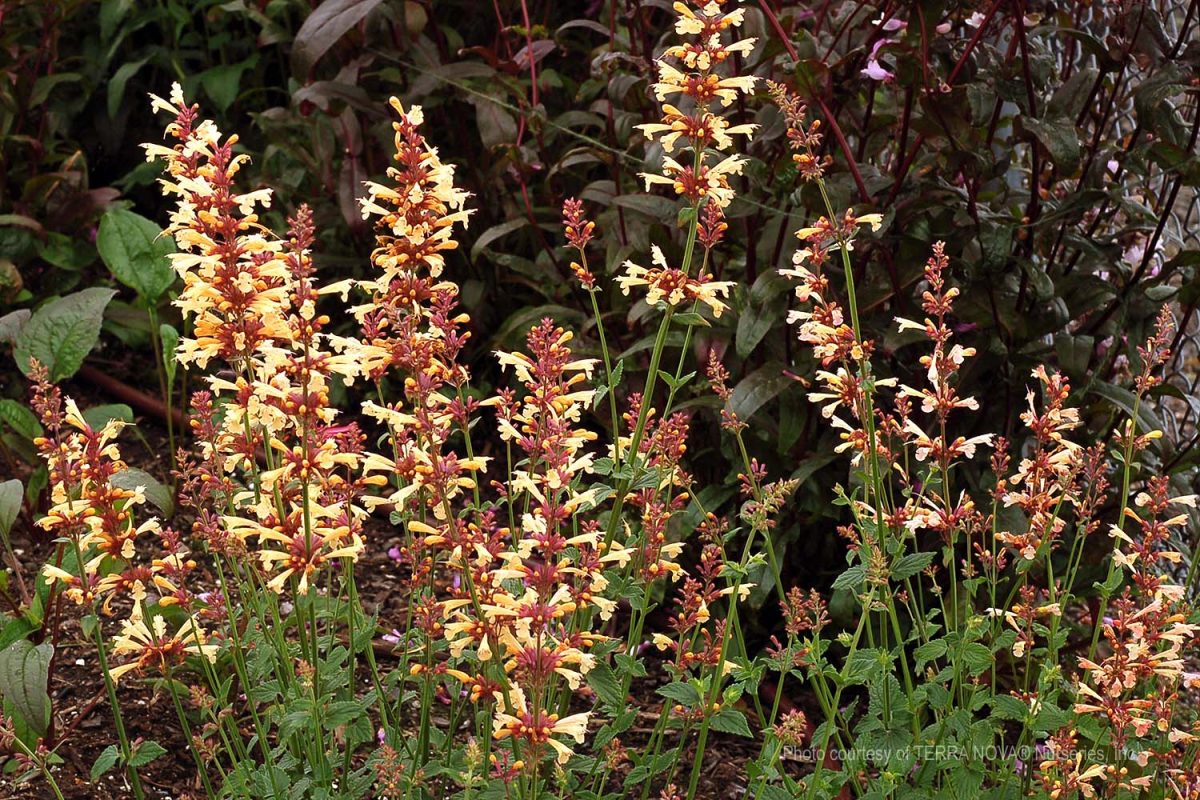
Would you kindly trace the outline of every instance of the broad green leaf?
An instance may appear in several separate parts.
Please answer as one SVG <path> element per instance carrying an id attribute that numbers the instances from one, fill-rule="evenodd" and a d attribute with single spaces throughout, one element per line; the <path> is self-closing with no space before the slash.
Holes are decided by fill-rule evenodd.
<path id="1" fill-rule="evenodd" d="M 48 371 L 50 381 L 57 382 L 71 376 L 77 371 L 98 339 L 105 307 L 116 293 L 113 289 L 94 287 L 55 300 L 37 309 L 18 335 L 14 355 L 22 372 L 29 375 L 31 358 L 36 358 Z"/>
<path id="2" fill-rule="evenodd" d="M 1135 406 L 1139 407 L 1137 425 L 1139 434 L 1160 429 L 1161 424 L 1154 414 L 1153 404 L 1147 402 L 1137 403 L 1135 394 L 1127 389 L 1118 385 L 1101 382 L 1096 382 L 1090 386 L 1091 392 L 1099 395 L 1114 404 L 1124 412 L 1127 419 L 1133 416 Z"/>
<path id="3" fill-rule="evenodd" d="M 977 642 L 971 642 L 964 645 L 961 651 L 961 662 L 966 665 L 970 675 L 977 675 L 990 668 L 993 662 L 993 656 L 988 647 Z"/>
<path id="4" fill-rule="evenodd" d="M 615 673 L 606 663 L 599 662 L 587 673 L 587 681 L 590 686 L 605 705 L 615 709 L 623 708 L 625 704 L 625 699 L 621 691 L 621 684 Z"/>
<path id="5" fill-rule="evenodd" d="M 167 753 L 166 749 L 153 740 L 146 740 L 141 743 L 132 750 L 129 762 L 130 766 L 136 768 L 144 766 L 150 763 L 161 756 Z"/>
<path id="6" fill-rule="evenodd" d="M 896 561 L 891 570 L 891 576 L 893 580 L 900 581 L 913 576 L 925 569 L 932 561 L 935 554 L 931 552 L 918 552 L 904 555 Z"/>
<path id="7" fill-rule="evenodd" d="M 663 222 L 669 222 L 676 218 L 678 204 L 674 201 L 661 196 L 640 194 L 617 195 L 611 199 L 611 204 L 624 208 L 655 218 Z"/>
<path id="8" fill-rule="evenodd" d="M 78 271 L 94 261 L 96 257 L 95 248 L 86 242 L 55 232 L 49 232 L 44 243 L 39 244 L 38 251 L 39 257 L 51 264 L 62 269 L 73 271 Z"/>
<path id="9" fill-rule="evenodd" d="M 375 8 L 380 4 L 381 0 L 324 0 L 305 20 L 296 34 L 292 47 L 291 60 L 293 72 L 297 77 L 304 78 L 316 63 L 340 38 L 357 25 Z"/>
<path id="10" fill-rule="evenodd" d="M 107 83 L 107 110 L 111 119 L 116 117 L 125 94 L 126 84 L 147 62 L 149 58 L 122 64 L 114 73 Z"/>
<path id="11" fill-rule="evenodd" d="M 660 687 L 655 691 L 662 696 L 674 700 L 687 708 L 693 708 L 699 703 L 701 698 L 695 687 L 688 683 L 678 682 L 673 682 Z"/>
<path id="12" fill-rule="evenodd" d="M 106 404 L 89 408 L 83 411 L 82 415 L 85 422 L 94 429 L 99 430 L 111 420 L 119 420 L 125 423 L 133 423 L 133 411 L 127 404 Z"/>
<path id="13" fill-rule="evenodd" d="M 947 647 L 944 639 L 934 639 L 917 647 L 914 653 L 914 658 L 916 667 L 919 671 L 925 664 L 933 661 L 945 654 Z"/>
<path id="14" fill-rule="evenodd" d="M 0 317 L 0 343 L 14 343 L 22 328 L 28 321 L 33 313 L 27 309 L 19 309 Z M 0 289 L 4 284 L 0 278 Z"/>
<path id="15" fill-rule="evenodd" d="M 845 588 L 850 589 L 856 588 L 861 585 L 865 578 L 866 573 L 865 568 L 861 565 L 853 565 L 840 574 L 832 585 L 833 590 Z"/>
<path id="16" fill-rule="evenodd" d="M 1069 175 L 1074 173 L 1079 164 L 1081 155 L 1079 136 L 1072 119 L 1062 116 L 1042 120 L 1026 118 L 1022 120 L 1025 129 L 1034 135 L 1045 148 L 1054 162 L 1064 174 Z"/>
<path id="17" fill-rule="evenodd" d="M 93 764 L 90 771 L 90 775 L 92 782 L 96 781 L 102 776 L 116 766 L 120 758 L 120 752 L 117 745 L 113 744 L 105 748 L 97 758 Z"/>
<path id="18" fill-rule="evenodd" d="M 517 217 L 487 229 L 476 239 L 471 248 L 470 255 L 473 262 L 492 243 L 514 232 L 530 226 L 529 220 L 523 217 Z"/>
<path id="19" fill-rule="evenodd" d="M 97 244 L 102 260 L 117 279 L 137 292 L 139 296 L 150 302 L 156 301 L 175 281 L 175 273 L 167 256 L 175 250 L 171 237 L 160 236 L 162 230 L 156 223 L 126 209 L 112 208 L 102 218 L 97 237 Z"/>
<path id="20" fill-rule="evenodd" d="M 218 65 L 205 70 L 199 77 L 200 82 L 206 92 L 220 111 L 224 112 L 236 101 L 241 84 L 242 74 L 248 69 L 252 68 L 257 61 L 257 54 L 239 63 Z"/>
<path id="21" fill-rule="evenodd" d="M 36 646 L 26 638 L 13 643 L 0 652 L 0 694 L 29 727 L 41 734 L 46 732 L 49 724 L 51 707 L 47 691 L 48 669 L 54 650 L 52 644 L 44 643 Z"/>
<path id="22" fill-rule="evenodd" d="M 729 402 L 731 409 L 742 421 L 748 421 L 760 408 L 779 394 L 793 382 L 784 374 L 781 365 L 771 362 L 758 369 L 739 382 L 733 389 Z"/>
<path id="23" fill-rule="evenodd" d="M 7 537 L 10 533 L 21 508 L 24 489 L 20 480 L 14 478 L 0 484 L 0 533 Z"/>
<path id="24" fill-rule="evenodd" d="M 711 727 L 720 732 L 738 735 L 748 738 L 753 737 L 744 714 L 736 709 L 723 708 L 711 717 Z"/>
<path id="25" fill-rule="evenodd" d="M 37 417 L 32 410 L 16 400 L 5 398 L 0 400 L 0 431 L 6 425 L 23 437 L 31 440 L 43 434 L 43 429 Z"/>
<path id="26" fill-rule="evenodd" d="M 516 121 L 507 110 L 489 97 L 480 97 L 473 100 L 476 111 L 476 127 L 481 140 L 485 148 L 490 149 L 513 144 L 516 140 L 518 128 Z"/>
<path id="27" fill-rule="evenodd" d="M 134 468 L 127 468 L 112 476 L 111 483 L 116 487 L 132 491 L 139 486 L 143 488 L 146 499 L 158 508 L 168 518 L 173 515 L 174 505 L 174 500 L 170 489 L 142 470 Z"/>

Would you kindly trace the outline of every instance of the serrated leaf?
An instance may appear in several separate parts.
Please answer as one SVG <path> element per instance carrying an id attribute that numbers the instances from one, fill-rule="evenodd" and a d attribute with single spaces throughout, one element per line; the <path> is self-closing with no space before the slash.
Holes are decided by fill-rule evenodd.
<path id="1" fill-rule="evenodd" d="M 935 556 L 934 552 L 919 552 L 903 555 L 891 568 L 891 579 L 899 581 L 914 576 L 929 566 Z"/>
<path id="2" fill-rule="evenodd" d="M 970 675 L 977 675 L 990 668 L 993 662 L 993 655 L 987 646 L 977 642 L 971 642 L 964 645 L 961 651 L 961 661 L 967 668 Z"/>
<path id="3" fill-rule="evenodd" d="M 0 533 L 7 537 L 10 533 L 21 508 L 24 488 L 20 480 L 14 478 L 0 484 Z"/>
<path id="4" fill-rule="evenodd" d="M 590 686 L 605 705 L 615 709 L 623 708 L 625 704 L 625 697 L 621 690 L 621 684 L 615 673 L 609 665 L 598 661 L 587 674 L 587 681 Z"/>
<path id="5" fill-rule="evenodd" d="M 97 758 L 93 764 L 90 771 L 90 775 L 92 782 L 96 781 L 115 766 L 118 762 L 120 758 L 120 752 L 117 745 L 113 744 L 105 748 Z"/>
<path id="6" fill-rule="evenodd" d="M 0 653 L 0 694 L 29 727 L 42 736 L 46 733 L 50 719 L 50 701 L 47 691 L 47 685 L 49 664 L 54 652 L 53 646 L 47 642 L 36 646 L 26 638 L 12 643 Z"/>
<path id="7" fill-rule="evenodd" d="M 989 700 L 993 709 L 992 718 L 1004 720 L 1023 720 L 1028 712 L 1028 708 L 1024 702 L 1017 698 L 1010 695 L 997 695 Z"/>
<path id="8" fill-rule="evenodd" d="M 174 501 L 171 491 L 152 476 L 142 470 L 134 468 L 127 468 L 111 476 L 111 483 L 116 487 L 132 491 L 139 486 L 143 488 L 146 499 L 154 505 L 168 518 L 173 515 Z"/>
<path id="9" fill-rule="evenodd" d="M 112 207 L 102 218 L 97 235 L 97 247 L 106 266 L 121 283 L 133 289 L 143 298 L 153 303 L 172 285 L 176 277 L 168 256 L 176 250 L 170 237 L 160 235 L 163 231 L 156 223 L 126 209 Z"/>
<path id="10" fill-rule="evenodd" d="M 865 568 L 861 565 L 852 565 L 837 577 L 832 585 L 833 590 L 842 589 L 851 589 L 859 587 L 865 579 Z"/>
<path id="11" fill-rule="evenodd" d="M 48 370 L 50 382 L 57 382 L 75 374 L 98 339 L 104 310 L 116 292 L 112 289 L 93 287 L 55 300 L 38 309 L 19 333 L 14 351 L 18 366 L 24 374 L 29 375 L 31 357 L 36 359 Z"/>
<path id="12" fill-rule="evenodd" d="M 742 736 L 748 738 L 753 737 L 744 714 L 736 709 L 723 708 L 711 717 L 711 727 L 720 732 Z"/>
<path id="13" fill-rule="evenodd" d="M 947 647 L 944 639 L 934 639 L 916 648 L 914 652 L 914 658 L 916 667 L 919 671 L 925 664 L 933 661 L 945 654 Z"/>
<path id="14" fill-rule="evenodd" d="M 138 768 L 150 763 L 161 756 L 167 753 L 166 749 L 153 740 L 146 740 L 137 745 L 131 752 L 129 761 L 129 765 L 134 768 Z"/>
<path id="15" fill-rule="evenodd" d="M 700 703 L 700 697 L 695 687 L 688 683 L 674 682 L 659 687 L 656 691 L 661 696 L 674 700 L 678 703 L 682 704 L 685 708 L 693 708 Z"/>

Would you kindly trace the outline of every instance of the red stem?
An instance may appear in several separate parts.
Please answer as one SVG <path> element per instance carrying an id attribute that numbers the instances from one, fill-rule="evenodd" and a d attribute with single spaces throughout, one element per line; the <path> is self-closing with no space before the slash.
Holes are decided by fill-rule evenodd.
<path id="1" fill-rule="evenodd" d="M 870 194 L 866 187 L 852 150 L 849 146 L 839 125 L 822 98 L 816 96 L 814 91 L 813 99 L 818 104 L 826 121 L 829 125 L 846 159 L 849 168 L 863 202 L 869 202 Z M 798 64 L 801 60 L 798 54 L 780 23 L 776 15 L 765 0 L 759 0 L 759 4 L 768 20 L 771 24 L 790 57 Z"/>

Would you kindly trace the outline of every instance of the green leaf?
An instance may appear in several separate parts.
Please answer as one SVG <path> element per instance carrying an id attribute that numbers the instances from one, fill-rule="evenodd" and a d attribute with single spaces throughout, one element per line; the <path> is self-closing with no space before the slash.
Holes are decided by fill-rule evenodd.
<path id="1" fill-rule="evenodd" d="M 43 434 L 43 429 L 36 415 L 29 408 L 14 400 L 5 398 L 0 400 L 0 423 L 4 423 L 14 431 L 25 438 L 31 440 Z"/>
<path id="2" fill-rule="evenodd" d="M 712 327 L 711 323 L 700 314 L 696 312 L 682 312 L 673 315 L 672 321 L 682 325 L 691 326 Z"/>
<path id="3" fill-rule="evenodd" d="M 693 708 L 700 703 L 700 696 L 695 687 L 688 683 L 678 682 L 673 682 L 660 687 L 655 691 L 660 695 L 673 700 L 687 708 Z"/>
<path id="4" fill-rule="evenodd" d="M 36 359 L 49 371 L 49 379 L 54 383 L 75 374 L 98 339 L 104 310 L 116 292 L 112 289 L 93 287 L 55 300 L 39 308 L 19 333 L 14 351 L 18 366 L 24 374 L 29 375 L 31 357 Z"/>
<path id="5" fill-rule="evenodd" d="M 896 561 L 891 570 L 891 579 L 899 581 L 914 576 L 929 566 L 935 556 L 934 552 L 919 552 L 905 555 Z"/>
<path id="6" fill-rule="evenodd" d="M 945 654 L 947 647 L 944 639 L 935 639 L 917 647 L 914 653 L 914 657 L 916 669 L 920 670 L 925 664 L 933 661 Z"/>
<path id="7" fill-rule="evenodd" d="M 127 82 L 148 62 L 149 58 L 122 64 L 114 73 L 107 83 L 107 110 L 110 118 L 116 117 L 125 94 Z"/>
<path id="8" fill-rule="evenodd" d="M 842 589 L 851 589 L 859 587 L 865 579 L 865 568 L 861 565 L 855 565 L 848 568 L 836 578 L 832 585 L 833 590 Z"/>
<path id="9" fill-rule="evenodd" d="M 92 263 L 96 256 L 95 248 L 83 241 L 55 232 L 49 232 L 46 236 L 46 241 L 38 246 L 38 254 L 40 258 L 57 267 L 71 271 L 77 271 Z"/>
<path id="10" fill-rule="evenodd" d="M 127 404 L 106 404 L 89 408 L 82 412 L 83 420 L 94 429 L 101 429 L 110 421 L 115 419 L 125 423 L 133 423 L 133 411 Z"/>
<path id="11" fill-rule="evenodd" d="M 977 675 L 990 668 L 993 662 L 993 655 L 987 646 L 977 642 L 971 642 L 964 645 L 961 652 L 962 660 L 971 675 Z"/>
<path id="12" fill-rule="evenodd" d="M 742 736 L 748 738 L 753 738 L 745 715 L 739 710 L 728 708 L 723 708 L 711 717 L 711 727 L 720 732 Z"/>
<path id="13" fill-rule="evenodd" d="M 19 309 L 0 317 L 0 343 L 14 343 L 24 325 L 28 322 L 33 312 L 27 309 Z M 0 280 L 0 288 L 4 281 Z"/>
<path id="14" fill-rule="evenodd" d="M 993 708 L 992 717 L 1001 720 L 1023 720 L 1028 712 L 1028 708 L 1024 702 L 1013 696 L 999 694 L 991 698 L 990 702 Z"/>
<path id="15" fill-rule="evenodd" d="M 517 217 L 487 229 L 476 239 L 471 248 L 470 254 L 472 261 L 477 260 L 479 256 L 491 243 L 500 239 L 509 234 L 530 226 L 529 219 L 522 217 Z"/>
<path id="16" fill-rule="evenodd" d="M 248 69 L 253 67 L 257 61 L 257 54 L 237 64 L 224 64 L 212 67 L 204 71 L 199 77 L 200 82 L 206 92 L 220 111 L 224 112 L 236 101 L 241 83 L 242 74 Z"/>
<path id="17" fill-rule="evenodd" d="M 92 782 L 96 781 L 103 775 L 113 768 L 118 762 L 120 758 L 120 752 L 116 744 L 108 746 L 104 749 L 94 762 L 90 771 L 90 775 Z"/>
<path id="18" fill-rule="evenodd" d="M 150 763 L 161 756 L 167 753 L 166 749 L 153 740 L 147 740 L 142 742 L 132 750 L 129 761 L 129 765 L 134 768 L 138 768 Z"/>
<path id="19" fill-rule="evenodd" d="M 587 683 L 605 705 L 615 709 L 624 708 L 625 704 L 620 682 L 613 670 L 607 663 L 597 662 L 587 674 Z"/>
<path id="20" fill-rule="evenodd" d="M 738 383 L 734 388 L 729 402 L 731 410 L 743 421 L 748 421 L 756 411 L 779 394 L 792 383 L 791 379 L 784 375 L 782 367 L 778 363 L 770 362 L 752 373 Z"/>
<path id="21" fill-rule="evenodd" d="M 611 200 L 611 204 L 655 218 L 662 222 L 670 222 L 676 218 L 677 202 L 660 196 L 640 194 L 616 195 Z"/>
<path id="22" fill-rule="evenodd" d="M 1069 175 L 1074 173 L 1080 162 L 1080 147 L 1079 136 L 1072 120 L 1064 116 L 1048 118 L 1043 120 L 1023 118 L 1022 122 L 1026 130 L 1035 136 L 1045 148 L 1054 162 L 1064 174 Z"/>
<path id="23" fill-rule="evenodd" d="M 139 486 L 143 488 L 146 499 L 156 506 L 168 518 L 173 515 L 174 505 L 174 500 L 170 490 L 150 475 L 142 470 L 134 468 L 127 468 L 112 476 L 111 483 L 116 487 L 133 491 Z"/>
<path id="24" fill-rule="evenodd" d="M 44 736 L 49 726 L 51 706 L 47 690 L 48 668 L 55 649 L 50 643 L 35 645 L 27 639 L 20 639 L 0 652 L 0 694 L 29 727 Z"/>
<path id="25" fill-rule="evenodd" d="M 24 489 L 21 481 L 14 478 L 0 484 L 0 533 L 7 537 L 10 533 L 21 508 Z"/>
<path id="26" fill-rule="evenodd" d="M 515 144 L 518 129 L 516 121 L 510 113 L 490 97 L 481 97 L 474 100 L 476 115 L 476 126 L 481 140 L 485 148 L 489 149 Z"/>
<path id="27" fill-rule="evenodd" d="M 1153 412 L 1153 404 L 1147 402 L 1137 403 L 1134 393 L 1123 387 L 1108 383 L 1096 382 L 1090 387 L 1092 392 L 1108 400 L 1125 412 L 1127 418 L 1132 417 L 1135 405 L 1139 406 L 1137 424 L 1139 434 L 1151 431 L 1157 430 L 1161 427 Z"/>
<path id="28" fill-rule="evenodd" d="M 176 250 L 170 237 L 160 236 L 162 230 L 156 223 L 126 209 L 112 208 L 102 218 L 97 237 L 97 246 L 103 261 L 116 278 L 148 301 L 156 301 L 176 280 L 168 255 Z"/>

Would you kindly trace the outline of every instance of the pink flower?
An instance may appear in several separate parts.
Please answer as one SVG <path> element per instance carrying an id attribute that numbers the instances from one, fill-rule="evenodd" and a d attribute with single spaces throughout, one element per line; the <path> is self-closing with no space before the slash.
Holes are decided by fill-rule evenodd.
<path id="1" fill-rule="evenodd" d="M 893 43 L 888 39 L 884 38 L 875 42 L 872 48 L 866 67 L 860 71 L 862 75 L 872 80 L 881 81 L 891 81 L 894 77 L 894 73 L 882 66 L 878 60 L 878 52 L 884 46 Z"/>
<path id="2" fill-rule="evenodd" d="M 870 59 L 866 67 L 860 71 L 862 75 L 872 80 L 881 81 L 891 81 L 894 77 L 894 73 L 886 69 L 875 59 Z"/>

